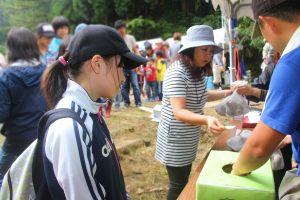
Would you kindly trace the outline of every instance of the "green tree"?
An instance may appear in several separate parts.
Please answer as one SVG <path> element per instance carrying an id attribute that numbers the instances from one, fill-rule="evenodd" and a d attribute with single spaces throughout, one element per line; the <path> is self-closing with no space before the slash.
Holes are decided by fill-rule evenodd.
<path id="1" fill-rule="evenodd" d="M 39 22 L 47 21 L 48 19 L 48 13 L 50 9 L 50 4 L 49 0 L 16 0 L 12 1 L 8 0 L 2 0 L 1 6 L 3 9 L 4 15 L 7 19 L 9 27 L 17 26 L 16 27 L 24 26 L 32 30 L 35 30 L 36 26 Z"/>
<path id="2" fill-rule="evenodd" d="M 239 20 L 238 27 L 238 46 L 241 47 L 242 51 L 241 52 L 245 59 L 246 66 L 247 70 L 251 70 L 253 74 L 253 78 L 254 77 L 258 76 L 261 72 L 260 66 L 262 61 L 262 50 L 264 43 L 263 38 L 261 37 L 257 37 L 259 38 L 252 39 L 252 32 L 254 24 L 253 20 L 247 17 L 244 17 Z"/>

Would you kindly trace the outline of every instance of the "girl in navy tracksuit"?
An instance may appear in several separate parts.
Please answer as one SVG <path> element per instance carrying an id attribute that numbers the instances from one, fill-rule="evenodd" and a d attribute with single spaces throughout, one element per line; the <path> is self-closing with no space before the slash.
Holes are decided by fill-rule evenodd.
<path id="1" fill-rule="evenodd" d="M 115 147 L 103 118 L 99 110 L 100 104 L 96 102 L 100 98 L 113 98 L 117 93 L 124 79 L 123 68 L 136 67 L 145 62 L 143 58 L 132 54 L 119 34 L 113 29 L 107 26 L 101 25 L 88 25 L 85 29 L 75 34 L 68 48 L 68 52 L 59 58 L 53 65 L 48 68 L 43 76 L 42 83 L 43 90 L 50 108 L 68 108 L 78 113 L 84 122 L 88 132 L 84 131 L 83 127 L 77 122 L 70 118 L 66 118 L 60 119 L 51 124 L 47 132 L 43 148 L 43 160 L 47 183 L 52 199 L 70 199 L 74 200 L 103 199 L 113 199 L 117 200 L 128 199 L 125 187 L 124 180 L 120 164 Z"/>
<path id="2" fill-rule="evenodd" d="M 6 49 L 9 65 L 3 69 L 0 74 L 0 123 L 4 124 L 1 130 L 1 134 L 5 135 L 5 140 L 0 150 L 0 185 L 1 187 L 4 175 L 14 161 L 37 137 L 37 128 L 39 119 L 47 109 L 46 102 L 40 90 L 40 80 L 46 66 L 40 63 L 39 58 L 39 51 L 36 39 L 33 33 L 29 30 L 25 28 L 12 28 L 9 32 L 6 41 Z"/>

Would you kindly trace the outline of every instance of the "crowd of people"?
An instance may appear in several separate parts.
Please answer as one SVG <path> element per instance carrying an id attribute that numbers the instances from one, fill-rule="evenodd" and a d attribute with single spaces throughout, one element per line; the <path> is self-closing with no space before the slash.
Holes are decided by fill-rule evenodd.
<path id="1" fill-rule="evenodd" d="M 206 102 L 224 98 L 232 94 L 234 90 L 252 100 L 266 100 L 261 120 L 242 149 L 239 157 L 233 166 L 231 175 L 245 175 L 263 165 L 270 157 L 273 151 L 277 149 L 292 148 L 295 162 L 299 164 L 299 141 L 300 85 L 297 76 L 299 72 L 300 44 L 300 6 L 297 0 L 272 0 L 265 1 L 253 0 L 252 5 L 254 16 L 263 36 L 268 42 L 264 56 L 264 71 L 254 86 L 239 86 L 235 88 L 215 90 L 207 90 L 206 76 L 211 76 L 215 70 L 215 84 L 221 88 L 220 74 L 224 69 L 225 64 L 222 58 L 222 47 L 214 42 L 213 28 L 206 25 L 194 25 L 186 31 L 186 40 L 181 42 L 181 33 L 174 33 L 172 42 L 160 41 L 154 44 L 146 41 L 143 48 L 137 46 L 134 36 L 127 33 L 125 21 L 117 20 L 113 26 L 78 24 L 72 36 L 69 19 L 61 16 L 54 17 L 51 23 L 39 23 L 35 33 L 23 27 L 11 28 L 6 39 L 6 48 L 7 60 L 0 57 L 1 72 L 0 77 L 0 122 L 4 124 L 0 131 L 6 138 L 0 152 L 0 188 L 5 174 L 15 160 L 37 137 L 38 121 L 46 111 L 64 108 L 71 110 L 83 121 L 84 126 L 73 118 L 65 118 L 59 119 L 51 124 L 44 134 L 41 157 L 45 184 L 40 185 L 43 199 L 129 199 L 118 155 L 103 116 L 102 108 L 106 106 L 106 116 L 109 117 L 112 104 L 118 111 L 123 101 L 124 107 L 130 107 L 130 93 L 132 88 L 135 106 L 140 107 L 144 95 L 146 101 L 162 101 L 161 118 L 158 127 L 155 157 L 166 169 L 169 181 L 168 200 L 173 200 L 177 198 L 188 181 L 192 165 L 195 158 L 201 133 L 201 126 L 207 126 L 208 130 L 217 135 L 222 134 L 225 128 L 216 117 L 205 115 L 203 111 Z M 285 169 L 278 176 L 278 198 L 283 199 L 290 198 L 299 199 L 299 170 L 288 171 L 291 167 L 291 152 L 286 152 Z M 280 60 L 270 64 L 270 58 L 274 56 L 277 51 L 281 56 Z M 280 186 L 281 179 L 286 171 L 289 177 L 284 177 Z"/>

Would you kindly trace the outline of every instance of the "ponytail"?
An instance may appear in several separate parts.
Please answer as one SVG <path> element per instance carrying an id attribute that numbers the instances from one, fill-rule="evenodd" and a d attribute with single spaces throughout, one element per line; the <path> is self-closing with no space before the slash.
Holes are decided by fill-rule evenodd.
<path id="1" fill-rule="evenodd" d="M 67 51 L 65 54 L 48 67 L 46 69 L 44 73 L 43 74 L 41 82 L 41 88 L 46 100 L 49 109 L 53 109 L 58 102 L 61 98 L 67 87 L 67 80 L 68 78 L 67 71 L 68 73 L 69 63 L 65 61 L 69 59 L 69 54 Z"/>

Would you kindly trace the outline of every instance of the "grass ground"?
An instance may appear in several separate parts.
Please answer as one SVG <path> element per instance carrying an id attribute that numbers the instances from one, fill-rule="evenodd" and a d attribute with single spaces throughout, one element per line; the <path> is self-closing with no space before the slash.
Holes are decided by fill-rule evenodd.
<path id="1" fill-rule="evenodd" d="M 120 158 L 127 189 L 130 194 L 132 199 L 137 200 L 157 200 L 166 199 L 166 194 L 168 187 L 168 180 L 166 171 L 163 165 L 162 165 L 154 158 L 157 130 L 157 123 L 150 120 L 150 113 L 141 110 L 135 107 L 131 107 L 129 108 L 123 108 L 118 112 L 112 112 L 112 116 L 106 120 L 114 141 L 117 147 L 122 147 L 118 152 Z M 215 138 L 212 134 L 208 133 L 206 128 L 203 126 L 200 141 L 200 145 L 199 145 L 197 157 L 193 165 L 192 174 L 195 167 L 196 167 L 213 145 Z M 211 107 L 205 108 L 204 112 L 208 115 L 217 116 L 225 125 L 230 119 L 218 116 L 213 108 L 214 104 L 210 104 Z M 143 106 L 152 108 L 158 103 L 144 103 Z M 0 144 L 2 144 L 4 138 L 0 134 Z"/>
<path id="2" fill-rule="evenodd" d="M 117 147 L 122 145 L 125 141 L 132 140 L 140 140 L 139 145 L 135 145 L 124 148 L 119 152 L 119 154 L 124 175 L 127 189 L 133 200 L 156 200 L 165 199 L 168 186 L 168 180 L 166 171 L 164 166 L 159 163 L 154 157 L 157 131 L 157 123 L 151 121 L 149 113 L 133 107 L 125 109 L 125 107 L 118 112 L 112 112 L 112 116 L 106 120 L 114 141 Z M 214 136 L 207 132 L 206 128 L 203 128 L 197 158 L 192 167 L 196 167 L 198 164 L 210 149 L 215 140 Z M 217 116 L 213 108 L 205 108 L 205 114 Z M 144 103 L 143 106 L 148 107 L 154 107 L 156 103 Z M 224 124 L 230 119 L 219 117 Z"/>

